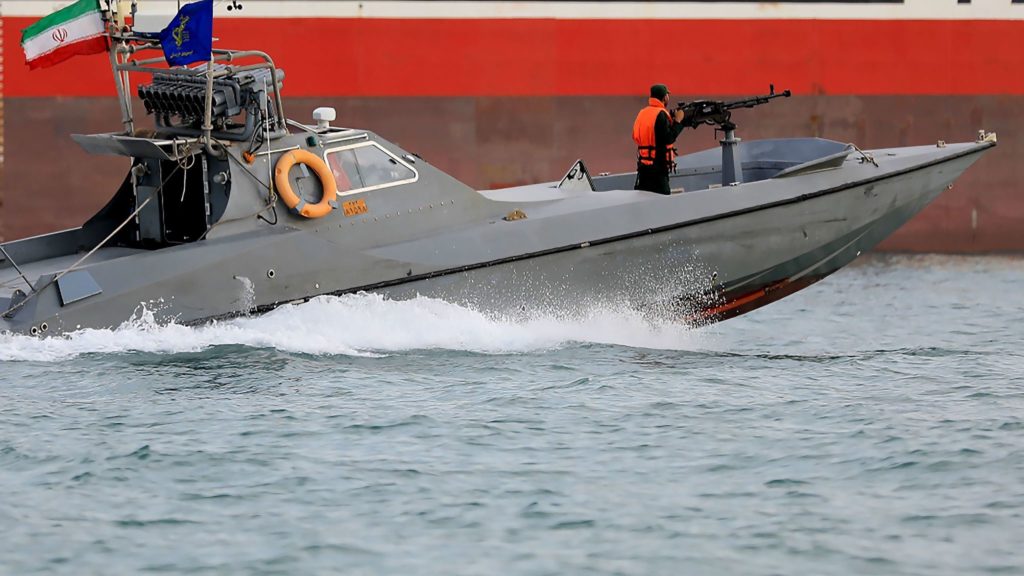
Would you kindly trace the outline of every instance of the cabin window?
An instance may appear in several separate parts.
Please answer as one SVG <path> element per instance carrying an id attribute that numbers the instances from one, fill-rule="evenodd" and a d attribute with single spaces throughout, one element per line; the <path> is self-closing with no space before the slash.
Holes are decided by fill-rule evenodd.
<path id="1" fill-rule="evenodd" d="M 414 178 L 412 170 L 400 163 L 381 149 L 374 146 L 367 146 L 354 149 L 359 169 L 363 179 L 364 186 L 369 187 Z"/>
<path id="2" fill-rule="evenodd" d="M 374 143 L 370 142 L 347 147 L 329 150 L 325 155 L 326 160 L 334 175 L 339 193 L 341 194 L 385 187 L 415 181 L 418 177 L 416 171 Z"/>
<path id="3" fill-rule="evenodd" d="M 363 183 L 359 173 L 355 155 L 352 149 L 342 150 L 327 154 L 328 163 L 335 177 L 338 192 L 342 193 L 363 188 Z"/>

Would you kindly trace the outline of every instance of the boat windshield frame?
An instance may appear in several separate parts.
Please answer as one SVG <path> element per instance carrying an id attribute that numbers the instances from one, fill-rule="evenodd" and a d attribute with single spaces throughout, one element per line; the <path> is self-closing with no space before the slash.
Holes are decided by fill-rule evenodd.
<path id="1" fill-rule="evenodd" d="M 330 167 L 331 165 L 328 155 L 332 153 L 367 147 L 374 147 L 382 152 L 398 165 L 406 168 L 412 172 L 413 177 L 354 189 L 345 191 L 338 191 L 337 196 L 345 196 L 368 192 L 417 182 L 419 179 L 419 172 L 415 167 L 373 140 L 342 145 L 325 149 L 322 156 L 325 163 Z"/>

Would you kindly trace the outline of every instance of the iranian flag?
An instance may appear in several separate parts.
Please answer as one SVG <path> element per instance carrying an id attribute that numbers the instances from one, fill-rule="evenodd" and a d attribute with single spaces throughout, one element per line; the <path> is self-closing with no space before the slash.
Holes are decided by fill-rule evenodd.
<path id="1" fill-rule="evenodd" d="M 79 0 L 74 3 L 43 18 L 29 27 L 23 30 L 21 43 L 30 69 L 53 66 L 76 55 L 82 55 L 99 53 L 107 51 L 107 40 L 98 0 Z"/>

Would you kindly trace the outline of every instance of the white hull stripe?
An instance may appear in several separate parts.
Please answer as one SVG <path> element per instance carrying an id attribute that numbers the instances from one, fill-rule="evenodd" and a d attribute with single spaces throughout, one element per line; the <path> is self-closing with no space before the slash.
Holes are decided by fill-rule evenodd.
<path id="1" fill-rule="evenodd" d="M 231 0 L 216 0 L 215 13 L 216 18 L 337 18 L 420 19 L 546 19 L 594 20 L 607 19 L 637 20 L 734 19 L 798 20 L 803 19 L 850 20 L 1024 20 L 1024 3 L 1007 0 L 975 0 L 968 4 L 961 4 L 956 0 L 906 0 L 902 3 L 796 2 L 596 2 L 553 1 L 549 2 L 340 0 L 238 0 L 243 6 L 242 10 L 226 10 Z M 66 1 L 4 0 L 0 5 L 0 16 L 15 17 L 42 16 L 71 3 Z M 177 12 L 178 0 L 140 0 L 138 14 L 140 22 L 148 22 L 151 17 L 163 23 Z"/>

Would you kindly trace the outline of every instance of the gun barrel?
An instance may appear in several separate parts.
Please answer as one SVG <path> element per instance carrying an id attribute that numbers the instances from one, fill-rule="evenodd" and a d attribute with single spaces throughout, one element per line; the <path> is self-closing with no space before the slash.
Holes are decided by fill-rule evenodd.
<path id="1" fill-rule="evenodd" d="M 791 90 L 786 90 L 781 93 L 775 93 L 773 92 L 767 95 L 758 96 L 724 103 L 725 109 L 749 108 L 768 103 L 770 100 L 781 97 L 791 97 Z"/>

